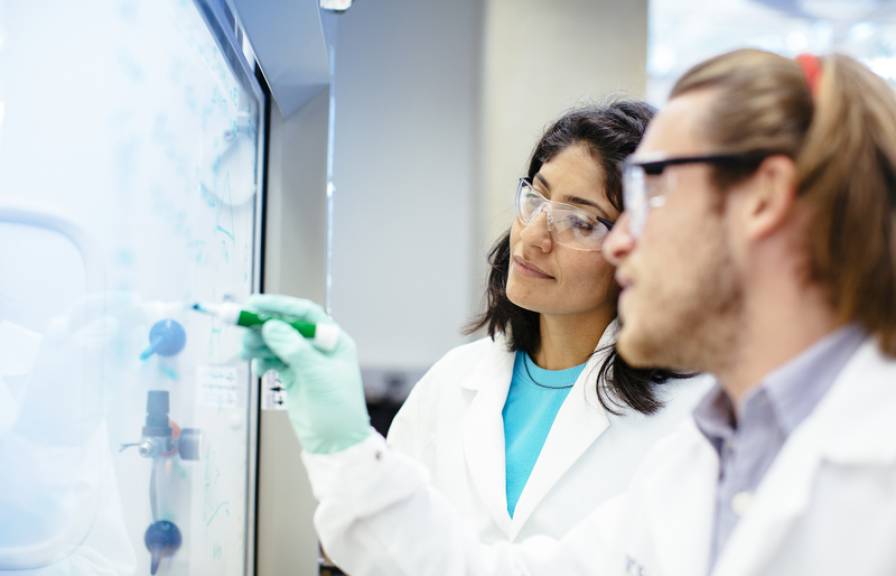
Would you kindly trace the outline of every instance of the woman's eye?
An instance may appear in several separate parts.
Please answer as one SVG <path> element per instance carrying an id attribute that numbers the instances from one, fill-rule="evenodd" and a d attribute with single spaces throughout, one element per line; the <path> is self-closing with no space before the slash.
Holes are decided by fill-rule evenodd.
<path id="1" fill-rule="evenodd" d="M 594 231 L 596 223 L 579 216 L 569 216 L 568 222 L 572 228 L 582 233 L 589 234 Z"/>

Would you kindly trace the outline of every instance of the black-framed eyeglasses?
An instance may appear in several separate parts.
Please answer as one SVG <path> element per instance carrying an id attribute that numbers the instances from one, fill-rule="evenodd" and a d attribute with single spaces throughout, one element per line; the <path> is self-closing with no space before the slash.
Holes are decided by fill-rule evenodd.
<path id="1" fill-rule="evenodd" d="M 651 176 L 661 175 L 667 167 L 672 166 L 703 163 L 720 166 L 743 167 L 757 166 L 767 157 L 776 153 L 770 151 L 761 150 L 755 151 L 710 154 L 702 155 L 681 156 L 642 161 L 634 160 L 627 160 L 626 165 L 636 166 L 642 169 L 646 175 Z"/>
<path id="2" fill-rule="evenodd" d="M 766 150 L 748 151 L 681 156 L 640 160 L 630 158 L 625 161 L 623 167 L 623 191 L 625 210 L 629 215 L 631 223 L 630 228 L 632 234 L 636 237 L 642 234 L 649 211 L 665 204 L 665 194 L 667 186 L 663 185 L 663 181 L 654 182 L 668 167 L 695 164 L 706 164 L 744 170 L 754 170 L 765 158 L 781 152 Z"/>

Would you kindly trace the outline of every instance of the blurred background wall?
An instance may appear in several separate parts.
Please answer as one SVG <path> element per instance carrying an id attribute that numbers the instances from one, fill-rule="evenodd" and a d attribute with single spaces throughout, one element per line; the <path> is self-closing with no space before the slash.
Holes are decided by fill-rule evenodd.
<path id="1" fill-rule="evenodd" d="M 511 224 L 514 183 L 524 172 L 530 153 L 546 125 L 572 106 L 616 95 L 643 97 L 646 83 L 647 0 L 562 0 L 454 0 L 450 2 L 400 0 L 359 1 L 339 18 L 335 42 L 335 131 L 333 165 L 333 214 L 329 304 L 333 314 L 357 341 L 370 397 L 401 400 L 422 372 L 450 348 L 466 340 L 460 329 L 482 307 L 488 246 Z"/>

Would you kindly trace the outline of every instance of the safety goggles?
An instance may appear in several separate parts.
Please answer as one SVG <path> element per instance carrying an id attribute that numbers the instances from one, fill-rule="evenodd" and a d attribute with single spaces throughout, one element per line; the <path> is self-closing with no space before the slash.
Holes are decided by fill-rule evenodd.
<path id="1" fill-rule="evenodd" d="M 745 152 L 671 157 L 658 159 L 642 160 L 627 159 L 623 166 L 623 196 L 625 211 L 630 217 L 629 227 L 630 233 L 636 238 L 642 234 L 648 216 L 651 210 L 664 205 L 666 193 L 674 187 L 674 173 L 665 169 L 669 167 L 693 164 L 705 164 L 740 169 L 755 169 L 767 157 L 776 153 L 771 151 L 749 151 Z"/>
<path id="2" fill-rule="evenodd" d="M 593 215 L 586 211 L 574 206 L 549 200 L 536 190 L 528 178 L 521 178 L 518 183 L 515 204 L 517 218 L 526 227 L 544 212 L 548 227 L 555 243 L 574 249 L 585 251 L 599 251 L 604 240 L 613 226 L 613 222 Z"/>

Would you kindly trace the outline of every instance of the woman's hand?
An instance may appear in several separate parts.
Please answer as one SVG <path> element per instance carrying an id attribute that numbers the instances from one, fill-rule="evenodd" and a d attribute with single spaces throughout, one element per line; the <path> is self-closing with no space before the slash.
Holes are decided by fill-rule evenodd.
<path id="1" fill-rule="evenodd" d="M 250 331 L 245 335 L 242 356 L 253 361 L 254 368 L 259 375 L 272 369 L 277 371 L 288 393 L 287 404 L 290 421 L 304 449 L 311 453 L 330 453 L 343 450 L 363 441 L 370 433 L 369 422 L 355 344 L 349 336 L 342 332 L 334 349 L 328 352 L 321 351 L 286 323 L 278 320 L 272 320 L 265 323 L 260 331 Z M 253 295 L 247 305 L 254 311 L 320 324 L 333 322 L 320 307 L 311 301 L 284 296 L 268 295 Z"/>

